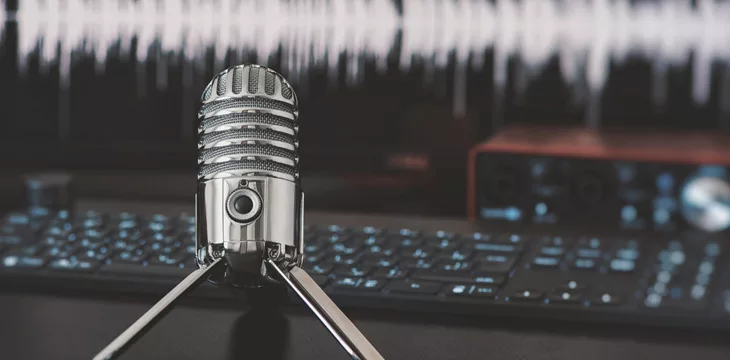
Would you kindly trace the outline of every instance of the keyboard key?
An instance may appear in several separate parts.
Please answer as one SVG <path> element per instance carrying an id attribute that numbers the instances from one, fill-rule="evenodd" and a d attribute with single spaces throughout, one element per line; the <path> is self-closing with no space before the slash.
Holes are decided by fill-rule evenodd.
<path id="1" fill-rule="evenodd" d="M 420 281 L 393 281 L 388 285 L 386 286 L 386 290 L 393 293 L 405 293 L 427 295 L 434 295 L 440 291 L 442 284 L 436 282 Z"/>
<path id="2" fill-rule="evenodd" d="M 344 254 L 338 254 L 333 257 L 332 258 L 332 262 L 336 263 L 337 264 L 342 264 L 351 265 L 355 263 L 359 260 L 360 254 L 352 254 L 348 255 Z"/>
<path id="3" fill-rule="evenodd" d="M 507 244 L 521 244 L 525 241 L 525 237 L 518 234 L 511 233 L 507 233 L 505 234 L 501 234 L 495 237 L 493 241 L 494 243 Z"/>
<path id="4" fill-rule="evenodd" d="M 347 228 L 337 225 L 330 225 L 326 227 L 326 230 L 330 232 L 330 233 L 339 234 L 343 234 L 347 232 Z"/>
<path id="5" fill-rule="evenodd" d="M 384 235 L 386 231 L 385 229 L 378 228 L 370 226 L 368 226 L 361 228 L 357 229 L 353 229 L 352 232 L 357 234 L 358 233 L 365 234 L 369 236 L 377 236 Z"/>
<path id="6" fill-rule="evenodd" d="M 378 267 L 382 267 L 389 268 L 395 266 L 398 258 L 395 256 L 387 256 L 383 257 L 376 255 L 369 254 L 371 255 L 364 255 L 361 259 L 361 263 L 366 266 Z"/>
<path id="7" fill-rule="evenodd" d="M 303 262 L 305 265 L 310 264 L 314 264 L 319 262 L 324 258 L 325 254 L 320 253 L 316 253 L 314 254 L 308 254 L 304 256 Z"/>
<path id="8" fill-rule="evenodd" d="M 381 279 L 367 279 L 359 278 L 348 277 L 344 278 L 338 278 L 332 282 L 331 288 L 335 290 L 346 291 L 372 291 L 374 292 L 382 290 L 385 285 L 385 281 Z"/>
<path id="9" fill-rule="evenodd" d="M 39 254 L 44 247 L 43 245 L 25 245 L 27 246 L 11 247 L 5 254 L 5 255 L 28 256 L 35 256 Z"/>
<path id="10" fill-rule="evenodd" d="M 23 242 L 23 238 L 20 234 L 12 233 L 4 233 L 0 232 L 0 246 L 5 245 L 18 245 L 22 243 Z"/>
<path id="11" fill-rule="evenodd" d="M 473 263 L 466 261 L 450 261 L 448 262 L 439 262 L 434 268 L 435 270 L 440 271 L 467 271 L 473 268 Z"/>
<path id="12" fill-rule="evenodd" d="M 399 267 L 407 269 L 430 269 L 433 265 L 433 261 L 428 259 L 407 258 L 403 259 L 399 262 Z"/>
<path id="13" fill-rule="evenodd" d="M 384 245 L 386 241 L 386 237 L 381 235 L 357 235 L 353 236 L 351 242 L 355 244 L 367 246 L 380 245 Z"/>
<path id="14" fill-rule="evenodd" d="M 515 255 L 499 255 L 491 254 L 484 256 L 475 258 L 475 261 L 481 261 L 479 267 L 478 265 L 478 270 L 486 272 L 502 274 L 510 272 L 514 266 L 517 261 L 518 257 Z"/>
<path id="15" fill-rule="evenodd" d="M 333 283 L 331 286 L 335 289 L 339 289 L 350 290 L 354 289 L 357 285 L 362 279 L 358 277 L 338 277 Z"/>
<path id="16" fill-rule="evenodd" d="M 152 254 L 171 254 L 177 251 L 182 245 L 182 242 L 177 241 L 169 244 L 162 242 L 156 242 L 150 243 L 146 245 L 142 248 L 145 253 Z"/>
<path id="17" fill-rule="evenodd" d="M 553 246 L 562 247 L 568 244 L 568 243 L 567 239 L 561 236 L 544 236 L 539 239 L 539 243 L 544 246 Z"/>
<path id="18" fill-rule="evenodd" d="M 305 254 L 313 255 L 320 251 L 323 247 L 322 245 L 314 243 L 311 243 L 304 246 L 304 250 Z"/>
<path id="19" fill-rule="evenodd" d="M 539 252 L 543 255 L 557 257 L 562 256 L 566 250 L 562 247 L 556 246 L 544 246 L 540 247 Z"/>
<path id="20" fill-rule="evenodd" d="M 479 283 L 491 284 L 496 285 L 501 285 L 506 281 L 506 277 L 501 275 L 491 274 L 478 271 L 474 273 L 474 282 Z"/>
<path id="21" fill-rule="evenodd" d="M 397 252 L 397 249 L 394 247 L 375 245 L 370 246 L 366 246 L 364 249 L 364 255 L 390 256 L 394 256 Z"/>
<path id="22" fill-rule="evenodd" d="M 624 302 L 624 298 L 621 296 L 613 293 L 605 292 L 606 293 L 601 293 L 596 296 L 590 301 L 592 305 L 610 306 L 614 306 L 622 304 Z"/>
<path id="23" fill-rule="evenodd" d="M 560 264 L 560 259 L 556 257 L 551 257 L 537 256 L 539 257 L 535 257 L 532 263 L 533 266 L 539 268 L 557 268 Z"/>
<path id="24" fill-rule="evenodd" d="M 82 251 L 76 255 L 76 258 L 81 261 L 94 261 L 92 260 L 102 261 L 106 260 L 110 255 L 110 250 L 106 247 L 99 247 L 101 248 Z"/>
<path id="25" fill-rule="evenodd" d="M 156 256 L 151 256 L 147 261 L 148 265 L 163 266 L 176 266 L 187 256 L 180 255 L 176 255 L 178 256 L 172 255 L 161 254 Z"/>
<path id="26" fill-rule="evenodd" d="M 334 270 L 334 274 L 340 276 L 363 277 L 367 276 L 372 270 L 372 268 L 365 266 L 339 266 Z"/>
<path id="27" fill-rule="evenodd" d="M 590 248 L 595 249 L 600 249 L 604 244 L 604 242 L 598 237 L 587 237 L 583 236 L 585 237 L 580 237 L 578 244 L 582 247 Z"/>
<path id="28" fill-rule="evenodd" d="M 476 251 L 510 253 L 518 252 L 522 249 L 518 245 L 508 244 L 501 244 L 487 243 L 477 242 L 472 244 L 473 249 Z"/>
<path id="29" fill-rule="evenodd" d="M 68 258 L 76 254 L 81 249 L 81 245 L 64 244 L 62 245 L 58 245 L 49 247 L 44 250 L 41 255 L 42 256 L 58 258 Z"/>
<path id="30" fill-rule="evenodd" d="M 467 271 L 454 271 L 432 270 L 416 270 L 410 274 L 411 278 L 430 281 L 448 282 L 455 283 L 477 283 L 492 284 L 496 286 L 502 285 L 505 281 L 505 276 L 477 272 L 473 274 Z"/>
<path id="31" fill-rule="evenodd" d="M 474 283 L 474 277 L 469 271 L 448 271 L 432 269 L 419 269 L 411 272 L 410 277 L 414 279 L 432 281 L 445 282 Z"/>
<path id="32" fill-rule="evenodd" d="M 544 297 L 544 293 L 540 291 L 534 290 L 519 290 L 509 295 L 508 299 L 509 301 L 530 302 L 537 302 L 541 301 Z"/>
<path id="33" fill-rule="evenodd" d="M 599 258 L 602 256 L 602 252 L 600 249 L 584 248 L 580 248 L 575 251 L 576 255 L 581 258 Z"/>
<path id="34" fill-rule="evenodd" d="M 350 255 L 358 253 L 361 247 L 361 245 L 350 245 L 343 243 L 338 243 L 330 245 L 329 250 L 331 251 L 339 254 Z"/>
<path id="35" fill-rule="evenodd" d="M 142 251 L 137 251 L 133 252 L 127 251 L 123 251 L 112 257 L 111 261 L 115 263 L 120 263 L 135 264 L 142 265 L 142 262 L 146 259 L 148 255 L 143 253 Z"/>
<path id="36" fill-rule="evenodd" d="M 461 246 L 461 243 L 455 239 L 451 238 L 447 238 L 433 239 L 427 238 L 426 240 L 425 247 L 432 249 L 435 251 L 446 252 L 452 252 Z"/>
<path id="37" fill-rule="evenodd" d="M 571 264 L 571 267 L 578 270 L 596 270 L 597 268 L 597 264 L 595 260 L 594 259 L 586 258 L 577 258 L 579 259 L 575 259 Z"/>
<path id="38" fill-rule="evenodd" d="M 468 261 L 472 256 L 472 251 L 467 249 L 462 249 L 460 250 L 456 250 L 448 252 L 444 251 L 445 252 L 439 252 L 435 259 L 438 261 L 451 261 L 449 260 L 458 261 Z"/>
<path id="39" fill-rule="evenodd" d="M 9 255 L 3 257 L 0 263 L 0 267 L 11 269 L 37 269 L 41 268 L 45 265 L 46 261 L 44 258 L 31 256 L 23 256 Z"/>
<path id="40" fill-rule="evenodd" d="M 409 237 L 417 237 L 421 234 L 418 230 L 403 228 L 396 232 L 397 235 L 394 234 L 394 236 Z"/>
<path id="41" fill-rule="evenodd" d="M 391 246 L 398 247 L 402 253 L 409 250 L 414 250 L 419 247 L 423 244 L 423 239 L 419 238 L 407 237 L 394 236 L 390 236 L 386 242 L 386 246 Z"/>
<path id="42" fill-rule="evenodd" d="M 314 264 L 309 267 L 305 267 L 307 271 L 313 274 L 327 274 L 332 270 L 332 266 L 328 264 Z"/>
<path id="43" fill-rule="evenodd" d="M 152 265 L 148 266 L 143 266 L 139 264 L 123 263 L 113 263 L 109 264 L 105 264 L 100 267 L 99 272 L 104 274 L 137 277 L 156 277 L 179 278 L 185 277 L 191 273 L 194 269 L 169 266 L 156 266 Z"/>
<path id="44" fill-rule="evenodd" d="M 498 292 L 498 288 L 489 286 L 475 285 L 454 284 L 446 287 L 444 294 L 448 296 L 462 296 L 471 297 L 490 298 L 494 298 Z"/>
<path id="45" fill-rule="evenodd" d="M 370 277 L 376 278 L 397 279 L 404 279 L 408 271 L 398 268 L 377 268 Z"/>
<path id="46" fill-rule="evenodd" d="M 612 272 L 623 273 L 629 273 L 635 271 L 636 264 L 633 260 L 617 259 L 613 259 L 610 263 L 610 269 Z"/>
<path id="47" fill-rule="evenodd" d="M 422 259 L 431 258 L 434 251 L 436 250 L 423 247 L 413 249 L 411 248 L 406 248 L 401 251 L 400 254 L 405 257 L 418 258 Z"/>
<path id="48" fill-rule="evenodd" d="M 555 287 L 555 291 L 583 291 L 587 288 L 587 284 L 580 282 L 572 280 L 564 283 L 562 283 Z"/>
<path id="49" fill-rule="evenodd" d="M 53 270 L 62 271 L 85 272 L 90 273 L 96 270 L 96 268 L 100 265 L 100 261 L 83 261 L 64 259 L 58 259 L 52 261 L 48 264 L 48 268 Z"/>
<path id="50" fill-rule="evenodd" d="M 551 303 L 577 303 L 581 302 L 583 298 L 582 296 L 582 292 L 578 291 L 569 291 L 555 291 L 548 294 L 548 298 Z"/>

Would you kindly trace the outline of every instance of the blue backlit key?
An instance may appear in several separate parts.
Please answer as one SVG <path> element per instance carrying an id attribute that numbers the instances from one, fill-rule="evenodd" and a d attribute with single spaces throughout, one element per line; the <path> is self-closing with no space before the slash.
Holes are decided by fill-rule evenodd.
<path id="1" fill-rule="evenodd" d="M 444 292 L 445 295 L 450 296 L 480 297 L 481 298 L 494 298 L 498 292 L 497 288 L 491 286 L 479 285 L 453 284 L 455 285 L 449 285 Z"/>
<path id="2" fill-rule="evenodd" d="M 532 265 L 539 268 L 554 268 L 558 267 L 560 263 L 560 259 L 556 257 L 550 257 L 538 256 L 533 260 Z"/>
<path id="3" fill-rule="evenodd" d="M 611 271 L 621 273 L 627 273 L 635 271 L 636 264 L 633 260 L 617 259 L 613 259 L 610 264 Z"/>
<path id="4" fill-rule="evenodd" d="M 437 293 L 442 288 L 440 283 L 424 281 L 392 281 L 386 288 L 389 292 L 394 293 L 399 293 L 422 294 L 420 295 L 428 294 L 433 295 Z"/>

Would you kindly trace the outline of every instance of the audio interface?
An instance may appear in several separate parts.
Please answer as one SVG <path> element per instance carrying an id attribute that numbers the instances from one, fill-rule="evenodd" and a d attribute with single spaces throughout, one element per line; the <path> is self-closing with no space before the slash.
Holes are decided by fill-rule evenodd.
<path id="1" fill-rule="evenodd" d="M 730 228 L 730 135 L 698 133 L 649 133 L 617 131 L 594 131 L 583 128 L 527 127 L 510 127 L 487 141 L 474 147 L 469 155 L 468 194 L 468 212 L 471 219 L 513 223 L 565 225 L 579 224 L 631 230 L 727 232 Z"/>

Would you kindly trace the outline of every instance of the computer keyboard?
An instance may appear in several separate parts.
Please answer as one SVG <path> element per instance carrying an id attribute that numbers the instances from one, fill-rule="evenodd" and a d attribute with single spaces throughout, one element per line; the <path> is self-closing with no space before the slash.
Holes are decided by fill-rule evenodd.
<path id="1" fill-rule="evenodd" d="M 730 266 L 723 239 L 701 234 L 659 235 L 650 238 L 498 232 L 461 233 L 316 223 L 306 225 L 304 267 L 335 301 L 343 307 L 388 308 L 409 311 L 549 318 L 584 321 L 676 326 L 706 329 L 730 329 Z M 90 211 L 74 216 L 65 211 L 36 210 L 7 214 L 0 223 L 0 284 L 7 288 L 19 283 L 41 289 L 83 289 L 102 292 L 163 293 L 194 269 L 194 217 L 188 214 L 143 216 L 131 213 L 110 214 Z"/>

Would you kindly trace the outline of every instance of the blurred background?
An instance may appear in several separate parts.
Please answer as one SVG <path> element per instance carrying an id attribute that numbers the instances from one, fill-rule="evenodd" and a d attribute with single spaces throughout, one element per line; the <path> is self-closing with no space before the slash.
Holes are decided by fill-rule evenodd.
<path id="1" fill-rule="evenodd" d="M 339 306 L 367 311 L 365 332 L 389 359 L 481 358 L 485 353 L 523 358 L 584 359 L 669 358 L 728 359 L 727 331 L 730 327 L 730 75 L 730 1 L 583 0 L 0 0 L 0 287 L 14 293 L 28 288 L 45 296 L 0 294 L 3 324 L 0 346 L 12 358 L 89 358 L 143 311 L 117 301 L 122 297 L 155 301 L 196 268 L 195 225 L 192 203 L 196 189 L 197 119 L 201 94 L 214 75 L 238 63 L 257 63 L 279 71 L 293 86 L 300 103 L 299 154 L 307 210 L 303 267 Z M 221 323 L 239 313 L 210 316 L 200 310 L 132 348 L 132 358 L 221 358 Z M 337 346 L 326 334 L 311 334 L 303 322 L 293 321 L 291 359 Z M 273 319 L 282 343 L 262 346 L 266 353 L 289 341 L 289 325 L 276 314 L 251 315 L 232 323 L 234 339 Z M 201 286 L 191 297 L 212 298 L 234 305 L 227 288 Z M 715 347 L 703 331 L 692 345 L 689 330 L 659 339 L 673 327 L 721 331 Z M 608 323 L 616 323 L 621 342 L 608 335 L 599 349 L 585 334 L 609 334 Z M 511 330 L 493 337 L 500 316 L 509 327 L 539 329 L 531 334 Z M 558 335 L 567 327 L 555 320 L 586 323 L 572 335 Z M 468 330 L 444 326 L 463 314 Z M 113 302 L 76 299 L 88 295 L 113 297 Z M 408 317 L 412 313 L 413 327 L 390 326 Z M 71 292 L 69 300 L 44 295 Z M 194 321 L 197 333 L 180 324 Z M 656 337 L 638 341 L 641 332 Z"/>
<path id="2" fill-rule="evenodd" d="M 572 125 L 594 129 L 627 128 L 643 130 L 730 132 L 730 4 L 712 1 L 459 1 L 425 0 L 283 1 L 212 0 L 208 1 L 146 0 L 80 1 L 4 0 L 0 9 L 0 151 L 6 154 L 0 162 L 7 170 L 19 171 L 60 169 L 78 172 L 176 172 L 192 174 L 196 166 L 195 123 L 200 94 L 211 77 L 228 66 L 249 61 L 277 69 L 294 85 L 301 102 L 300 144 L 305 187 L 316 193 L 320 182 L 329 195 L 340 190 L 346 199 L 314 200 L 309 205 L 331 209 L 465 216 L 467 150 L 509 124 Z M 149 196 L 190 197 L 192 187 L 176 195 L 154 190 Z"/>

